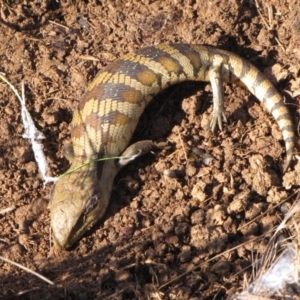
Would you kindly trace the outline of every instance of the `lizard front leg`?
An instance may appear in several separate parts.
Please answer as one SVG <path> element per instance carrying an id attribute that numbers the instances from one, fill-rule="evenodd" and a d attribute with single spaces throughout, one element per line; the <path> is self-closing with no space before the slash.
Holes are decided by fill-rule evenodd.
<path id="1" fill-rule="evenodd" d="M 214 59 L 209 71 L 209 77 L 212 88 L 213 96 L 213 110 L 210 125 L 212 132 L 214 132 L 217 124 L 218 124 L 219 129 L 222 130 L 222 117 L 225 122 L 227 122 L 227 119 L 225 115 L 224 108 L 224 92 L 223 87 L 222 70 L 223 58 L 220 56 L 216 56 Z"/>

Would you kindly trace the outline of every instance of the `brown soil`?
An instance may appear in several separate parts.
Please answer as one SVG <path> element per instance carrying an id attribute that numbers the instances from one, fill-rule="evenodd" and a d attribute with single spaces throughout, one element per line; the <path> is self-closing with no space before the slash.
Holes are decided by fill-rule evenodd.
<path id="1" fill-rule="evenodd" d="M 54 255 L 51 250 L 48 202 L 51 198 L 52 185 L 44 187 L 28 141 L 22 138 L 23 129 L 19 104 L 12 91 L 0 81 L 0 189 L 1 209 L 14 207 L 14 211 L 0 215 L 0 243 L 1 255 L 40 273 L 56 283 L 52 286 L 10 264 L 0 262 L 0 298 L 13 298 L 22 293 L 21 299 L 225 299 L 243 288 L 245 277 L 249 282 L 253 257 L 264 253 L 268 235 L 264 239 L 265 234 L 279 223 L 282 216 L 279 204 L 287 199 L 291 204 L 295 199 L 295 188 L 299 183 L 300 165 L 295 159 L 291 171 L 282 176 L 281 171 L 285 154 L 280 132 L 274 120 L 248 91 L 233 85 L 225 85 L 227 123 L 223 131 L 213 135 L 207 129 L 211 104 L 211 87 L 205 83 L 185 83 L 165 91 L 149 105 L 132 140 L 151 139 L 170 143 L 168 149 L 144 156 L 122 170 L 115 181 L 115 186 L 109 208 L 104 218 L 71 249 Z M 0 69 L 20 91 L 20 81 L 24 81 L 28 107 L 38 127 L 45 135 L 44 147 L 53 177 L 68 169 L 68 162 L 62 155 L 62 145 L 69 137 L 68 125 L 80 97 L 97 71 L 122 55 L 138 48 L 164 42 L 196 43 L 217 45 L 247 58 L 267 75 L 285 97 L 298 129 L 300 41 L 300 7 L 297 0 L 269 0 L 260 2 L 260 16 L 254 1 L 149 0 L 57 1 L 18 1 L 2 0 L 0 4 Z M 245 244 L 232 251 L 225 251 L 260 236 L 263 238 Z M 177 170 L 175 177 L 162 174 L 167 170 Z M 209 166 L 202 154 L 214 156 Z"/>

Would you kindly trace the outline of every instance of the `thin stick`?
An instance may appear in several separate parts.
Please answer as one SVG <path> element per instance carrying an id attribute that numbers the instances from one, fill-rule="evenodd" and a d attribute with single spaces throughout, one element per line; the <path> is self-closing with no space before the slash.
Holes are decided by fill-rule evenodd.
<path id="1" fill-rule="evenodd" d="M 3 257 L 4 256 L 0 256 L 0 259 L 15 266 L 20 268 L 21 269 L 25 270 L 27 272 L 32 274 L 46 282 L 51 285 L 54 285 L 54 282 L 51 281 L 42 275 L 32 270 L 31 270 L 24 266 L 20 265 L 20 264 Z"/>
<path id="2" fill-rule="evenodd" d="M 268 30 L 271 30 L 271 27 L 270 26 L 265 19 L 262 14 L 260 10 L 260 8 L 257 0 L 255 0 L 255 5 L 256 3 L 257 10 L 263 22 Z"/>
<path id="3" fill-rule="evenodd" d="M 50 23 L 59 27 L 61 27 L 67 30 L 69 30 L 69 27 L 63 25 L 56 22 L 50 20 L 49 23 Z"/>
<path id="4" fill-rule="evenodd" d="M 17 208 L 14 206 L 10 206 L 12 207 L 8 207 L 0 210 L 0 215 L 4 215 L 3 214 L 11 212 Z"/>
<path id="5" fill-rule="evenodd" d="M 183 142 L 180 132 L 179 131 L 179 136 L 181 145 L 184 152 L 185 157 L 186 161 L 186 164 L 188 162 L 188 158 L 187 155 Z"/>
<path id="6" fill-rule="evenodd" d="M 255 5 L 256 3 L 257 10 L 262 20 L 265 25 L 265 26 L 269 31 L 273 30 L 272 25 L 273 24 L 268 24 L 268 23 L 263 16 L 260 10 L 260 8 L 257 0 L 255 0 Z M 276 41 L 283 51 L 284 52 L 286 51 L 284 47 L 280 41 L 279 41 L 277 37 L 275 37 L 275 39 Z M 269 8 L 268 10 L 269 16 L 269 21 L 271 22 L 272 19 L 271 14 L 272 13 L 273 13 L 272 9 Z"/>
<path id="7" fill-rule="evenodd" d="M 241 244 L 224 251 L 223 252 L 216 255 L 207 260 L 202 262 L 198 265 L 194 267 L 190 270 L 183 273 L 176 277 L 171 279 L 167 282 L 159 287 L 158 290 L 161 290 L 172 283 L 185 276 L 195 271 L 201 267 L 201 266 L 218 258 L 235 250 L 251 242 L 257 241 L 258 240 L 264 237 L 271 232 L 273 231 L 271 230 L 262 235 L 254 238 Z"/>

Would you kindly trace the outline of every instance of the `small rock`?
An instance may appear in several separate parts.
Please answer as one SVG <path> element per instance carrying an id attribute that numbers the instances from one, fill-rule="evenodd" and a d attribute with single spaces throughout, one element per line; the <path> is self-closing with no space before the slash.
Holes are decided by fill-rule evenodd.
<path id="1" fill-rule="evenodd" d="M 127 282 L 131 280 L 132 280 L 132 275 L 127 271 L 123 271 L 125 270 L 121 271 L 120 271 L 115 274 L 115 280 L 118 282 Z"/>

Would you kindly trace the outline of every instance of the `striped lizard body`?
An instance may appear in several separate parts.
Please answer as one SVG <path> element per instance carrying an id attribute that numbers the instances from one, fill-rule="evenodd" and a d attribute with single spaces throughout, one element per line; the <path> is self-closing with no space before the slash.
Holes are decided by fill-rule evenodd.
<path id="1" fill-rule="evenodd" d="M 259 99 L 273 116 L 281 129 L 286 149 L 285 171 L 291 162 L 295 141 L 294 129 L 291 117 L 281 95 L 277 91 L 270 81 L 255 67 L 246 60 L 232 53 L 209 46 L 180 44 L 162 44 L 135 51 L 114 62 L 99 72 L 87 89 L 74 113 L 71 125 L 71 146 L 68 150 L 68 158 L 71 163 L 70 170 L 95 159 L 142 154 L 150 149 L 151 143 L 147 141 L 134 144 L 124 151 L 130 141 L 139 119 L 145 108 L 154 96 L 170 85 L 189 80 L 210 81 L 213 93 L 213 110 L 210 129 L 214 130 L 217 124 L 222 129 L 222 118 L 226 119 L 224 114 L 223 93 L 223 82 L 241 83 L 247 87 L 251 93 Z M 54 244 L 58 248 L 68 248 L 75 242 L 94 224 L 102 217 L 106 210 L 109 201 L 114 179 L 119 170 L 124 165 L 130 160 L 111 159 L 85 165 L 66 175 L 61 177 L 55 185 L 50 210 Z"/>

